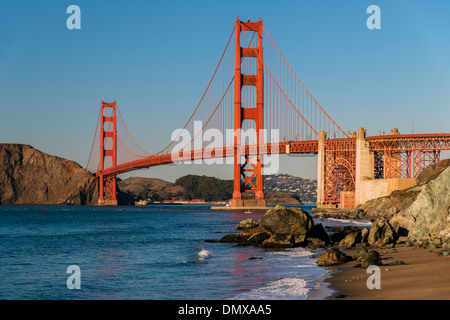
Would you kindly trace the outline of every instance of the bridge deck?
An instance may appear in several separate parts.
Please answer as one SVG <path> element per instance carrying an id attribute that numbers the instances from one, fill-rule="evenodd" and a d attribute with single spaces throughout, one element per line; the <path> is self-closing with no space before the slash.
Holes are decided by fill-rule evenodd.
<path id="1" fill-rule="evenodd" d="M 400 151 L 409 150 L 434 150 L 438 151 L 445 150 L 450 150 L 450 133 L 441 133 L 439 134 L 407 134 L 385 135 L 366 137 L 372 151 L 396 150 Z M 193 150 L 183 154 L 168 154 L 151 156 L 139 160 L 128 162 L 97 172 L 97 176 L 102 175 L 116 175 L 139 169 L 169 164 L 182 161 L 191 161 L 219 157 L 233 157 L 234 153 L 234 147 L 225 147 L 220 150 L 216 149 Z M 318 140 L 309 140 L 307 141 L 289 141 L 276 144 L 264 144 L 259 147 L 259 152 L 261 155 L 268 154 L 305 154 L 318 153 Z M 258 145 L 245 146 L 245 150 L 242 150 L 242 154 L 251 155 L 256 155 L 258 152 Z M 342 138 L 340 139 L 326 139 L 329 140 L 347 140 L 353 138 Z"/>

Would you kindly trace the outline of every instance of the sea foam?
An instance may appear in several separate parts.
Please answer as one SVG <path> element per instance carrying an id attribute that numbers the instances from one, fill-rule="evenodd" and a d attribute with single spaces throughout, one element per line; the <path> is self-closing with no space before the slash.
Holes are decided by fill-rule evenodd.
<path id="1" fill-rule="evenodd" d="M 351 225 L 364 227 L 365 226 L 371 226 L 372 224 L 372 222 L 365 220 L 345 219 L 327 218 L 328 221 L 333 223 L 333 226 L 336 225 L 350 226 Z"/>
<path id="2" fill-rule="evenodd" d="M 307 294 L 309 290 L 306 286 L 307 286 L 307 281 L 303 279 L 299 278 L 283 278 L 278 280 L 272 281 L 268 283 L 264 286 L 238 295 L 232 298 L 238 300 L 289 300 L 293 299 L 298 300 L 303 300 L 307 299 Z"/>
<path id="3" fill-rule="evenodd" d="M 201 249 L 197 254 L 197 262 L 204 262 L 206 260 L 211 258 L 212 256 L 211 252 L 205 249 Z"/>

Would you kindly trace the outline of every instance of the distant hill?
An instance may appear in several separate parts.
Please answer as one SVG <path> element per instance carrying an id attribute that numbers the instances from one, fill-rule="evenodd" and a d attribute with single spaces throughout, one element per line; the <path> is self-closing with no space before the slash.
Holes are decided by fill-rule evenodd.
<path id="1" fill-rule="evenodd" d="M 194 175 L 187 175 L 177 179 L 175 182 L 176 185 L 183 187 L 186 199 L 188 200 L 197 198 L 198 199 L 202 199 L 205 201 L 225 201 L 229 200 L 232 196 L 233 190 L 233 180 L 224 180 L 213 177 Z"/>
<path id="2" fill-rule="evenodd" d="M 134 203 L 135 200 L 148 199 L 155 201 L 167 200 L 171 199 L 182 200 L 179 198 L 183 198 L 184 190 L 182 186 L 175 185 L 175 184 L 161 179 L 141 177 L 131 177 L 117 182 L 118 187 L 122 193 L 130 198 L 129 203 Z"/>
<path id="3" fill-rule="evenodd" d="M 194 175 L 187 175 L 179 178 L 173 183 L 161 179 L 151 178 L 135 177 L 118 181 L 118 186 L 123 195 L 123 202 L 127 202 L 126 198 L 128 197 L 128 203 L 143 199 L 149 199 L 154 201 L 169 200 L 181 200 L 202 199 L 207 202 L 214 201 L 226 201 L 231 199 L 233 191 L 233 180 L 224 180 L 213 177 Z M 316 201 L 316 181 L 292 176 L 287 174 L 280 174 L 265 177 L 265 191 L 268 204 L 294 204 L 311 203 Z"/>
<path id="4" fill-rule="evenodd" d="M 277 175 L 264 176 L 264 189 L 265 193 L 284 193 L 291 194 L 297 196 L 300 201 L 304 203 L 315 203 L 317 198 L 316 194 L 317 192 L 317 180 L 307 179 L 297 177 L 287 174 L 277 174 Z"/>
<path id="5" fill-rule="evenodd" d="M 172 183 L 161 179 L 153 178 L 136 177 L 132 177 L 117 182 L 119 187 L 120 187 L 121 191 L 125 192 L 129 191 L 135 193 L 141 193 L 147 190 L 151 191 L 154 190 L 160 192 L 169 192 L 176 193 L 184 190 L 183 188 Z"/>

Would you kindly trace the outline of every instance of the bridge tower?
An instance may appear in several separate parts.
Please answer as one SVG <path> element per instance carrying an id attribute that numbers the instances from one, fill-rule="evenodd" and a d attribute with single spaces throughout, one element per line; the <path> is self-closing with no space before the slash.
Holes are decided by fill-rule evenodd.
<path id="1" fill-rule="evenodd" d="M 264 120 L 264 84 L 263 61 L 263 26 L 261 18 L 256 22 L 241 22 L 237 17 L 236 24 L 235 66 L 234 83 L 234 186 L 233 198 L 231 202 L 231 207 L 265 207 L 266 205 L 263 188 L 263 165 L 259 153 L 259 148 L 264 142 L 263 138 Z M 256 154 L 249 154 L 245 152 L 245 148 L 241 146 L 241 135 L 242 125 L 244 120 L 251 120 L 255 122 L 257 145 Z M 256 106 L 244 106 L 241 99 L 243 86 L 254 86 L 256 89 Z M 258 37 L 258 46 L 245 48 L 241 47 L 241 32 L 246 31 L 256 32 Z M 257 58 L 257 70 L 256 74 L 242 74 L 241 69 L 241 64 L 244 58 Z M 242 197 L 244 192 L 250 193 L 254 193 L 254 199 L 246 199 Z M 241 186 L 241 178 L 244 178 L 245 183 Z M 245 159 L 242 164 L 241 158 Z"/>
<path id="2" fill-rule="evenodd" d="M 101 106 L 101 111 L 100 150 L 100 159 L 99 170 L 97 173 L 97 177 L 99 177 L 99 194 L 98 205 L 117 205 L 116 190 L 116 175 L 103 175 L 103 171 L 105 168 L 105 160 L 108 161 L 108 156 L 111 162 L 109 165 L 113 167 L 117 165 L 117 137 L 116 114 L 116 100 L 112 103 L 105 103 L 102 99 Z"/>

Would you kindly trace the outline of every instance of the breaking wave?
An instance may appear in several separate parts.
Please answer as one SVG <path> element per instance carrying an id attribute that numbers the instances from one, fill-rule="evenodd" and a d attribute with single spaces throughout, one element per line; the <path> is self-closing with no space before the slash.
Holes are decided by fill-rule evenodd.
<path id="1" fill-rule="evenodd" d="M 207 261 L 207 260 L 212 258 L 213 256 L 211 252 L 203 248 L 198 248 L 192 253 L 190 258 L 189 260 L 185 260 L 178 264 L 184 264 L 203 263 Z"/>
<path id="2" fill-rule="evenodd" d="M 297 278 L 284 278 L 279 280 L 271 281 L 265 286 L 240 294 L 231 299 L 242 300 L 303 300 L 307 299 L 307 294 L 309 290 L 306 286 L 307 286 L 307 281 L 303 279 Z"/>
<path id="3" fill-rule="evenodd" d="M 197 253 L 197 262 L 201 263 L 208 259 L 210 259 L 212 256 L 211 252 L 205 249 L 200 249 L 202 250 Z"/>

